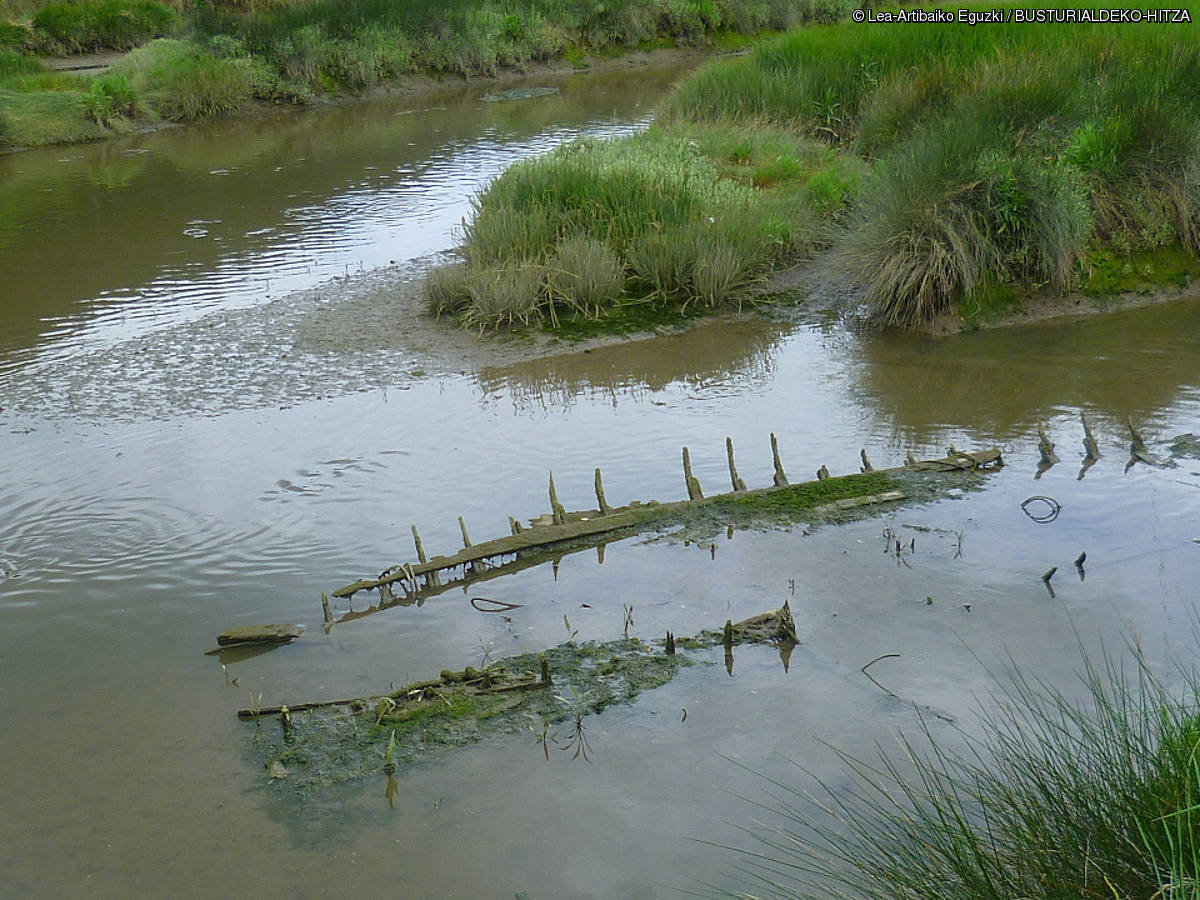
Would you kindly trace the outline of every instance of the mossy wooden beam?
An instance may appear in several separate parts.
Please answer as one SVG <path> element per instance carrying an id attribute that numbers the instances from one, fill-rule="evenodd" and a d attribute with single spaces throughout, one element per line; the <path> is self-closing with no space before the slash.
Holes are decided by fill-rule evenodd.
<path id="1" fill-rule="evenodd" d="M 634 503 L 602 513 L 597 510 L 563 513 L 563 522 L 555 524 L 549 516 L 517 534 L 471 544 L 460 516 L 465 547 L 455 555 L 430 557 L 426 562 L 393 567 L 377 578 L 356 581 L 332 591 L 333 597 L 346 598 L 361 590 L 371 590 L 396 582 L 414 582 L 439 571 L 478 564 L 490 559 L 549 549 L 556 546 L 595 538 L 630 529 L 649 529 L 668 522 L 679 514 L 706 508 L 718 508 L 734 497 L 747 510 L 760 500 L 769 501 L 772 495 L 803 490 L 806 484 L 776 486 L 665 503 Z M 1002 462 L 1000 451 L 995 449 L 966 453 L 952 449 L 951 455 L 938 459 L 915 461 L 910 465 L 875 472 L 883 475 L 916 471 L 945 472 L 972 470 Z M 822 507 L 814 505 L 813 511 L 822 512 L 903 499 L 903 492 L 891 490 L 860 497 L 848 497 Z M 861 474 L 822 479 L 825 483 L 865 477 Z M 690 475 L 690 457 L 684 448 L 685 479 Z"/>

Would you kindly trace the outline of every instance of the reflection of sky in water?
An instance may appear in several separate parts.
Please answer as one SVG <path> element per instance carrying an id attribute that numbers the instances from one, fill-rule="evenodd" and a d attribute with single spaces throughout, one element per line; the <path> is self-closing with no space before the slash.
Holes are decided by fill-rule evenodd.
<path id="1" fill-rule="evenodd" d="M 636 125 L 616 126 L 606 121 L 544 134 L 518 147 L 485 140 L 448 147 L 413 179 L 401 169 L 397 183 L 382 188 L 369 184 L 311 206 L 285 209 L 282 224 L 231 236 L 219 220 L 192 220 L 184 233 L 198 241 L 235 242 L 236 249 L 218 252 L 215 263 L 191 262 L 164 265 L 155 278 L 140 287 L 100 291 L 85 314 L 48 319 L 56 352 L 69 356 L 79 351 L 137 337 L 150 330 L 187 322 L 216 309 L 232 310 L 345 276 L 424 257 L 451 247 L 455 230 L 469 211 L 468 198 L 516 159 L 538 154 L 582 135 L 616 135 L 629 132 Z M 220 173 L 212 177 L 261 177 L 236 171 Z M 53 356 L 43 347 L 42 359 Z"/>
<path id="2" fill-rule="evenodd" d="M 211 122 L 184 130 L 137 136 L 97 146 L 23 153 L 0 161 L 0 205 L 13 214 L 0 223 L 0 265 L 7 277 L 0 307 L 9 324 L 0 340 L 5 369 L 37 354 L 61 357 L 195 319 L 208 312 L 259 304 L 320 283 L 447 250 L 475 192 L 510 163 L 583 135 L 621 135 L 644 125 L 650 108 L 681 68 L 636 73 L 612 73 L 590 80 L 559 76 L 560 94 L 504 103 L 481 103 L 484 86 L 449 87 L 436 95 L 443 105 L 412 109 L 400 97 L 281 117 L 270 122 Z"/>

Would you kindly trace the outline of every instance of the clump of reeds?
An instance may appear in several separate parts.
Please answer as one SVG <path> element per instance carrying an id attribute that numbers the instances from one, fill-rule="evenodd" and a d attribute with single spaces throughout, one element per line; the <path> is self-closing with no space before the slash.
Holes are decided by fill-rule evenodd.
<path id="1" fill-rule="evenodd" d="M 629 288 L 638 296 L 712 307 L 741 300 L 765 267 L 792 251 L 804 229 L 798 223 L 810 214 L 801 203 L 788 212 L 767 206 L 749 178 L 729 177 L 730 162 L 712 158 L 688 132 L 653 129 L 630 138 L 610 141 L 585 140 L 566 145 L 549 154 L 513 165 L 475 199 L 473 216 L 465 226 L 459 251 L 465 262 L 451 269 L 432 272 L 425 291 L 431 311 L 463 316 L 472 324 L 524 322 L 534 318 L 538 309 L 556 317 L 558 311 L 595 316 L 610 308 Z M 511 318 L 496 315 L 500 294 L 490 298 L 488 314 L 480 313 L 475 285 L 497 273 L 526 269 L 545 272 L 535 302 L 522 297 L 519 314 Z M 777 167 L 799 193 L 804 187 L 798 176 L 799 163 L 781 167 Z M 750 152 L 748 172 L 764 168 L 760 153 Z M 728 144 L 728 135 L 720 141 L 710 132 L 704 136 L 709 143 Z"/>
<path id="2" fill-rule="evenodd" d="M 1125 257 L 1175 246 L 1200 252 L 1200 95 L 1193 88 L 1200 76 L 1200 50 L 1185 24 L 1145 28 L 1001 25 L 995 28 L 902 29 L 846 23 L 797 31 L 760 46 L 747 57 L 706 67 L 683 81 L 662 108 L 665 119 L 681 122 L 734 121 L 790 127 L 867 158 L 873 169 L 862 190 L 849 192 L 856 214 L 837 255 L 847 275 L 860 283 L 872 314 L 888 324 L 919 325 L 969 299 L 976 306 L 1013 285 L 1023 289 L 1065 288 L 1083 276 L 1079 261 L 1099 247 Z M 778 166 L 762 173 L 762 185 L 789 169 L 783 158 Z"/>
<path id="3" fill-rule="evenodd" d="M 37 10 L 32 19 L 32 32 L 25 42 L 43 51 L 76 53 L 108 49 L 127 50 L 155 37 L 168 35 L 178 26 L 179 16 L 175 9 L 156 0 L 99 0 L 99 2 L 73 2 L 48 4 Z"/>
<path id="4" fill-rule="evenodd" d="M 251 101 L 254 91 L 254 71 L 248 60 L 219 58 L 188 42 L 166 39 L 154 41 L 129 54 L 114 70 L 127 76 L 138 94 L 145 99 L 159 114 L 168 119 L 188 121 L 236 113 Z"/>
<path id="5" fill-rule="evenodd" d="M 561 302 L 585 315 L 597 313 L 612 304 L 623 292 L 626 279 L 623 265 L 617 254 L 601 241 L 586 236 L 571 236 L 559 242 L 546 267 L 546 287 L 550 301 Z"/>
<path id="6" fill-rule="evenodd" d="M 1173 696 L 1155 679 L 1138 654 L 1136 676 L 1131 676 L 1109 657 L 1101 669 L 1085 664 L 1086 700 L 1079 703 L 1049 684 L 1018 675 L 995 711 L 984 714 L 981 739 L 968 736 L 966 751 L 946 749 L 926 727 L 922 739 L 928 750 L 904 739 L 901 762 L 882 753 L 876 762 L 841 754 L 855 785 L 846 791 L 824 786 L 822 800 L 781 783 L 776 800 L 785 825 L 753 831 L 762 850 L 744 854 L 742 868 L 755 881 L 755 892 L 775 896 L 1008 900 L 1012 898 L 1191 898 L 1200 890 L 1200 682 L 1192 671 L 1181 693 Z"/>
<path id="7" fill-rule="evenodd" d="M 959 299 L 976 293 L 991 282 L 1021 281 L 1067 285 L 1089 234 L 1091 223 L 1084 193 L 1070 169 L 1050 164 L 1030 153 L 1013 153 L 996 147 L 995 132 L 985 123 L 958 119 L 943 129 L 926 131 L 876 168 L 863 195 L 857 221 L 840 248 L 839 262 L 864 288 L 864 299 L 877 317 L 890 324 L 917 325 L 931 321 Z"/>

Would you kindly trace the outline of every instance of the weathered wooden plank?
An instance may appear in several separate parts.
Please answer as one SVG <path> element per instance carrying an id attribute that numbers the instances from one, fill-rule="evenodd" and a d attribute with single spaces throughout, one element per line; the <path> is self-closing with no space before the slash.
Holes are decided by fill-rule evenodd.
<path id="1" fill-rule="evenodd" d="M 411 581 L 444 570 L 537 549 L 544 550 L 563 544 L 646 525 L 673 512 L 701 508 L 732 495 L 720 494 L 712 496 L 664 503 L 634 503 L 602 513 L 598 510 L 564 513 L 562 523 L 555 523 L 551 516 L 537 518 L 531 527 L 510 535 L 468 545 L 451 556 L 438 555 L 412 565 L 406 564 L 388 569 L 379 578 L 359 580 L 332 591 L 334 597 L 345 598 L 361 590 L 369 590 L 400 581 Z M 943 458 L 919 461 L 885 470 L 884 474 L 918 471 L 966 471 L 1002 462 L 998 448 L 966 453 L 952 448 L 949 456 Z M 752 498 L 791 488 L 785 484 L 737 492 L 738 497 Z M 894 498 L 874 494 L 876 499 L 848 498 L 863 501 L 844 506 L 838 501 L 831 508 L 848 509 L 870 502 L 886 502 Z M 690 473 L 690 461 L 684 447 L 685 480 Z M 460 516 L 465 543 L 469 540 Z"/>
<path id="2" fill-rule="evenodd" d="M 246 625 L 229 628 L 219 634 L 217 638 L 218 645 L 224 647 L 248 644 L 262 644 L 291 642 L 302 635 L 303 626 L 291 624 L 267 624 L 265 625 Z"/>

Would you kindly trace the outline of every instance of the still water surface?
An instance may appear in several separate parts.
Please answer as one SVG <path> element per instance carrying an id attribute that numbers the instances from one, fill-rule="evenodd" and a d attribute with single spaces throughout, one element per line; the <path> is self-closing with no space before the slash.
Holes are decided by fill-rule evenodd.
<path id="1" fill-rule="evenodd" d="M 640 125 L 679 69 L 555 81 L 560 95 L 488 104 L 474 85 L 414 102 L 379 101 L 259 123 L 229 123 L 0 159 L 0 673 L 0 875 L 13 895 L 244 894 L 309 897 L 360 891 L 419 897 L 660 897 L 701 882 L 733 886 L 733 858 L 698 841 L 745 844 L 734 824 L 761 819 L 762 785 L 727 760 L 796 780 L 792 759 L 838 782 L 837 766 L 819 739 L 862 753 L 917 725 L 911 710 L 868 683 L 857 669 L 883 652 L 901 655 L 872 669 L 897 694 L 969 721 L 1010 663 L 1070 687 L 1082 644 L 1115 647 L 1134 630 L 1155 661 L 1197 649 L 1189 634 L 1200 564 L 1200 461 L 1124 472 L 1127 416 L 1153 441 L 1200 429 L 1200 307 L 1192 303 L 945 341 L 851 334 L 820 319 L 704 325 L 688 333 L 503 366 L 412 374 L 418 355 L 397 336 L 363 349 L 305 339 L 317 307 L 335 306 L 364 277 L 397 282 L 448 246 L 473 190 L 509 162 L 580 134 L 620 134 Z M 592 766 L 558 752 L 548 764 L 531 736 L 520 735 L 443 756 L 404 774 L 396 811 L 375 784 L 337 804 L 297 811 L 263 791 L 234 711 L 261 691 L 264 703 L 345 696 L 565 640 L 563 614 L 586 640 L 617 637 L 630 602 L 637 634 L 688 633 L 777 606 L 790 599 L 802 638 L 786 675 L 770 648 L 739 650 L 732 679 L 719 665 L 692 667 L 667 686 L 589 720 Z M 486 584 L 487 597 L 522 604 L 510 623 L 475 611 L 460 592 L 321 632 L 320 592 L 410 557 L 409 525 L 417 522 L 430 552 L 452 552 L 462 514 L 476 540 L 507 532 L 507 517 L 540 514 L 549 469 L 568 508 L 590 505 L 593 467 L 603 468 L 609 501 L 680 498 L 679 447 L 686 442 L 706 491 L 724 487 L 727 434 L 750 486 L 770 483 L 769 431 L 777 432 L 789 475 L 854 471 L 865 445 L 877 467 L 957 447 L 1000 445 L 1010 463 L 982 491 L 836 528 L 722 535 L 711 550 L 637 538 L 583 553 Z M 297 644 L 221 669 L 203 650 L 230 624 L 277 621 L 309 626 Z M 882 552 L 881 529 L 920 525 L 909 569 Z M 1105 455 L 1080 481 L 1080 409 L 1087 412 Z M 1017 506 L 1029 494 L 1053 495 L 1064 507 L 1054 524 L 1036 525 Z M 1063 462 L 1034 481 L 1038 422 L 1056 439 Z M 1064 572 L 1087 549 L 1087 581 Z M 1038 577 L 1059 565 L 1053 601 Z"/>

